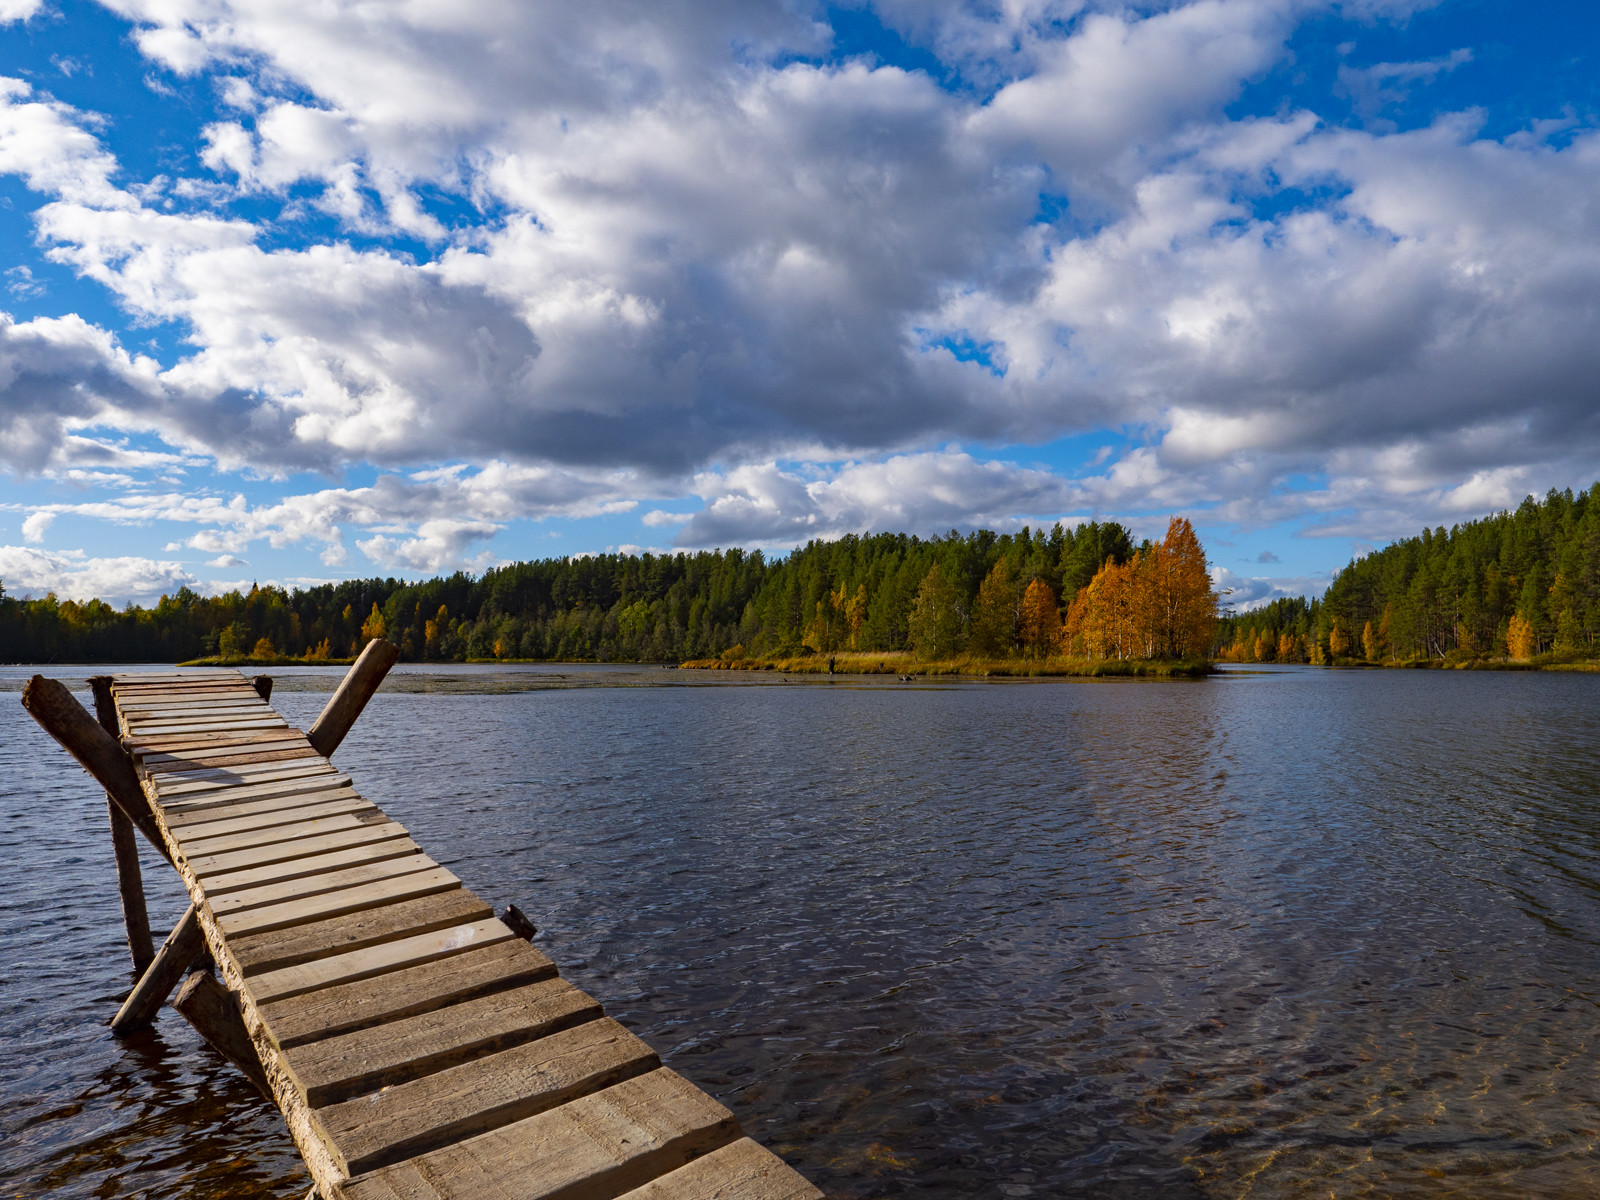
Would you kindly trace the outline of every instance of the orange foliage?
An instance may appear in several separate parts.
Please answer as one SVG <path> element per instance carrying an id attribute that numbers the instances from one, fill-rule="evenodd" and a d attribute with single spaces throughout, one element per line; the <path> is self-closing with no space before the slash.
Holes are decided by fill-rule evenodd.
<path id="1" fill-rule="evenodd" d="M 1537 635 L 1531 623 L 1518 614 L 1514 614 L 1510 619 L 1507 637 L 1507 644 L 1509 656 L 1514 659 L 1525 660 L 1533 658 L 1538 653 L 1538 644 Z"/>
<path id="2" fill-rule="evenodd" d="M 1068 608 L 1067 633 L 1073 651 L 1097 658 L 1177 658 L 1206 655 L 1210 648 L 1217 620 L 1217 599 L 1207 571 L 1204 554 L 1188 519 L 1173 517 L 1164 540 L 1120 566 L 1109 560 Z M 1274 648 L 1264 643 L 1258 647 L 1247 643 L 1234 647 L 1238 657 L 1270 657 Z"/>
<path id="3" fill-rule="evenodd" d="M 1057 597 L 1048 584 L 1036 578 L 1028 586 L 1023 595 L 1020 614 L 1020 636 L 1025 654 L 1033 658 L 1046 658 L 1060 652 L 1063 630 Z"/>

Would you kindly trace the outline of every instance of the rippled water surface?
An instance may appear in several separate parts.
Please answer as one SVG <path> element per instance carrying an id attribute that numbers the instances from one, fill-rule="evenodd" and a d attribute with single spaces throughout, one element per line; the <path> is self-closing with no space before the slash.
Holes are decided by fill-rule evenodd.
<path id="1" fill-rule="evenodd" d="M 1600 676 L 1286 670 L 1192 682 L 1032 682 L 914 686 L 850 681 L 571 688 L 504 694 L 380 693 L 337 757 L 359 785 L 487 900 L 521 904 L 563 972 L 833 1196 L 1343 1197 L 1352 1196 L 1592 1197 L 1600 1188 Z M 102 796 L 21 710 L 14 691 L 0 693 L 0 1195 L 297 1197 L 309 1185 L 279 1118 L 169 1010 L 151 1034 L 118 1043 L 103 1026 L 129 981 Z M 168 927 L 186 903 L 171 871 L 147 858 L 153 923 Z M 295 723 L 310 724 L 325 697 L 284 682 L 274 701 Z"/>

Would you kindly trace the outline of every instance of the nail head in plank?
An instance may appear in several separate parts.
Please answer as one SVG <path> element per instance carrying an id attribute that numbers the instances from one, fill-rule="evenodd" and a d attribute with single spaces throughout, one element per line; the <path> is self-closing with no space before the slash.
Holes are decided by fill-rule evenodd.
<path id="1" fill-rule="evenodd" d="M 383 974 L 343 983 L 260 1006 L 260 1011 L 284 1049 L 440 1008 L 466 1000 L 556 976 L 556 967 L 545 954 L 513 938 L 489 943 L 479 942 L 452 956 L 400 967 Z"/>
<path id="2" fill-rule="evenodd" d="M 246 981 L 254 1001 L 263 1006 L 325 989 L 380 976 L 405 968 L 457 956 L 477 948 L 510 941 L 516 936 L 499 921 L 483 916 L 387 942 L 331 955 L 283 968 L 263 970 Z"/>
<path id="3" fill-rule="evenodd" d="M 415 935 L 458 926 L 490 917 L 493 909 L 464 887 L 446 892 L 316 922 L 290 929 L 230 938 L 228 945 L 245 976 L 260 974 Z M 258 1000 L 264 998 L 251 989 Z"/>
<path id="4" fill-rule="evenodd" d="M 397 1200 L 401 1197 L 494 1197 L 498 1200 L 608 1200 L 735 1140 L 740 1134 L 732 1113 L 667 1068 L 661 1068 L 518 1122 L 356 1178 L 340 1186 L 344 1200 Z M 443 1192 L 431 1186 L 430 1180 L 448 1181 Z"/>
<path id="5" fill-rule="evenodd" d="M 645 1043 L 611 1019 L 604 1017 L 516 1046 L 322 1108 L 317 1115 L 353 1174 L 369 1171 L 557 1107 L 572 1100 L 660 1067 L 659 1057 Z"/>

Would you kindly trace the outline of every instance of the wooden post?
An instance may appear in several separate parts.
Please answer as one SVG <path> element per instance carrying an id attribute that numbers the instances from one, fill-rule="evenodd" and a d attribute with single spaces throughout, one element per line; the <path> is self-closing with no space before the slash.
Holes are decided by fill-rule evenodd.
<path id="1" fill-rule="evenodd" d="M 309 743 L 321 755 L 328 758 L 340 744 L 398 657 L 400 652 L 394 644 L 382 639 L 373 639 L 365 648 L 323 710 L 307 735 Z"/>
<path id="2" fill-rule="evenodd" d="M 107 792 L 107 805 L 121 904 L 129 948 L 135 972 L 141 974 L 149 967 L 155 953 L 151 933 L 133 824 Z M 97 717 L 101 726 L 114 738 L 119 732 L 109 676 L 94 676 L 89 681 L 94 692 Z"/>
<path id="3" fill-rule="evenodd" d="M 205 951 L 204 935 L 200 927 L 196 908 L 192 903 L 162 946 L 110 1024 L 114 1034 L 123 1035 L 149 1025 L 160 1008 L 184 974 Z"/>
<path id="4" fill-rule="evenodd" d="M 526 941 L 532 941 L 537 934 L 537 928 L 529 918 L 514 904 L 508 904 L 500 915 L 500 920 L 516 935 Z"/>
<path id="5" fill-rule="evenodd" d="M 172 857 L 164 844 L 130 758 L 116 739 L 106 732 L 73 696 L 68 688 L 58 681 L 35 674 L 21 693 L 23 706 L 105 789 L 108 796 L 169 863 Z"/>
<path id="6" fill-rule="evenodd" d="M 254 688 L 263 701 L 269 701 L 273 686 L 273 677 L 268 675 L 256 675 L 252 681 Z"/>
<path id="7" fill-rule="evenodd" d="M 236 997 L 207 970 L 196 970 L 187 977 L 173 998 L 172 1005 L 216 1051 L 242 1071 L 267 1099 L 274 1099 L 254 1045 L 244 1024 Z"/>

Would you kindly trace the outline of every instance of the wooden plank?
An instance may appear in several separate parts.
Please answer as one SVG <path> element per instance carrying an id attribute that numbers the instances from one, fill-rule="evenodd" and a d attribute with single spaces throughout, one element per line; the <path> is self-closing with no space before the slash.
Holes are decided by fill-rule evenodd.
<path id="1" fill-rule="evenodd" d="M 324 817 L 376 808 L 371 802 L 350 789 L 347 793 L 335 793 L 318 803 L 237 815 L 226 812 L 215 814 L 216 819 L 189 825 L 170 827 L 172 833 L 183 845 L 186 853 L 207 853 L 204 843 L 208 839 L 303 823 Z"/>
<path id="2" fill-rule="evenodd" d="M 235 749 L 233 752 L 200 759 L 191 758 L 185 755 L 156 755 L 143 757 L 140 762 L 148 774 L 160 773 L 163 777 L 200 770 L 208 770 L 269 763 L 280 763 L 309 758 L 321 758 L 309 745 L 291 746 L 284 747 L 268 747 L 257 750 L 247 748 Z"/>
<path id="3" fill-rule="evenodd" d="M 230 874 L 243 870 L 317 856 L 327 853 L 407 837 L 407 830 L 395 821 L 340 833 L 305 839 L 285 845 L 269 845 L 236 852 L 186 856 L 191 870 L 204 882 L 210 875 Z"/>
<path id="4" fill-rule="evenodd" d="M 252 997 L 261 1005 L 383 975 L 409 967 L 452 957 L 480 947 L 512 940 L 516 936 L 499 920 L 481 916 L 385 943 L 349 951 L 332 953 L 323 958 L 276 969 L 268 967 L 246 981 Z"/>
<path id="5" fill-rule="evenodd" d="M 203 876 L 203 883 L 207 897 L 214 907 L 217 901 L 234 892 L 258 887 L 273 883 L 284 883 L 358 865 L 373 864 L 422 852 L 410 838 L 395 838 L 390 840 L 230 873 Z"/>
<path id="6" fill-rule="evenodd" d="M 121 740 L 125 749 L 136 755 L 175 751 L 252 746 L 268 746 L 278 744 L 295 744 L 303 740 L 303 734 L 296 728 L 255 731 L 208 733 L 142 739 L 132 735 L 124 735 Z"/>
<path id="7" fill-rule="evenodd" d="M 286 772 L 302 774 L 331 772 L 335 769 L 321 757 L 304 761 L 294 760 L 233 766 L 213 765 L 178 771 L 169 770 L 161 767 L 146 770 L 146 775 L 165 792 L 169 789 L 184 789 L 190 785 L 233 786 L 251 782 L 265 782 Z"/>
<path id="8" fill-rule="evenodd" d="M 523 1044 L 603 1016 L 599 1003 L 560 977 L 556 977 L 283 1051 L 284 1057 L 312 1108 L 322 1107 L 439 1071 L 476 1057 Z"/>
<path id="9" fill-rule="evenodd" d="M 468 890 L 459 887 L 451 891 L 301 925 L 291 929 L 230 937 L 227 944 L 245 976 L 265 973 L 408 937 L 483 920 L 492 916 L 492 908 Z"/>
<path id="10" fill-rule="evenodd" d="M 208 884 L 206 888 L 208 904 L 216 917 L 338 891 L 347 888 L 399 877 L 437 868 L 439 864 L 428 855 L 420 853 L 299 877 L 292 880 L 277 880 L 250 888 L 238 889 L 227 895 L 217 895 Z"/>
<path id="11" fill-rule="evenodd" d="M 574 1100 L 555 1109 L 353 1179 L 337 1188 L 343 1200 L 434 1200 L 487 1197 L 506 1200 L 608 1200 L 738 1139 L 738 1125 L 729 1111 L 670 1070 L 662 1068 Z"/>
<path id="12" fill-rule="evenodd" d="M 823 1193 L 781 1159 L 749 1138 L 742 1138 L 624 1194 L 616 1200 L 824 1200 Z"/>
<path id="13" fill-rule="evenodd" d="M 283 1049 L 428 1011 L 493 992 L 556 976 L 556 966 L 541 952 L 515 937 L 496 942 L 478 942 L 453 956 L 398 968 L 380 975 L 331 986 L 261 1006 L 259 1011 Z"/>
<path id="14" fill-rule="evenodd" d="M 549 1110 L 582 1096 L 660 1067 L 659 1057 L 642 1041 L 609 1018 L 599 1018 L 493 1054 L 489 1054 L 320 1109 L 317 1115 L 353 1174 L 365 1172 Z"/>
<path id="15" fill-rule="evenodd" d="M 338 890 L 218 916 L 217 925 L 228 938 L 294 928 L 329 918 L 373 909 L 461 888 L 461 880 L 447 869 L 435 866 L 418 872 L 348 887 Z"/>
<path id="16" fill-rule="evenodd" d="M 163 806 L 174 803 L 202 802 L 226 789 L 236 789 L 240 795 L 250 786 L 307 780 L 315 776 L 335 776 L 348 780 L 348 776 L 340 775 L 331 765 L 320 762 L 309 762 L 266 771 L 254 772 L 246 782 L 244 777 L 223 772 L 212 778 L 196 778 L 192 775 L 180 781 L 154 781 L 162 798 Z"/>
<path id="17" fill-rule="evenodd" d="M 327 834 L 353 830 L 368 825 L 388 823 L 388 818 L 376 806 L 357 813 L 333 815 L 225 836 L 204 839 L 203 844 L 196 846 L 193 852 L 198 855 L 213 856 L 264 846 L 272 846 L 304 839 L 312 839 Z"/>
<path id="18" fill-rule="evenodd" d="M 310 792 L 299 792 L 240 801 L 235 803 L 218 802 L 202 807 L 174 811 L 162 806 L 168 828 L 174 832 L 217 821 L 267 812 L 284 811 L 359 796 L 347 785 L 336 789 L 326 788 Z"/>
<path id="19" fill-rule="evenodd" d="M 287 722 L 282 718 L 268 718 L 264 717 L 238 720 L 219 720 L 197 721 L 185 723 L 158 723 L 147 726 L 142 724 L 132 728 L 145 735 L 184 732 L 202 730 L 225 730 L 255 728 L 287 727 Z"/>
<path id="20" fill-rule="evenodd" d="M 143 700 L 125 700 L 119 704 L 120 711 L 126 716 L 138 715 L 144 717 L 174 713 L 182 713 L 206 711 L 272 711 L 269 705 L 253 694 L 242 693 L 236 696 L 230 693 L 213 697 L 166 699 L 155 697 Z"/>
<path id="21" fill-rule="evenodd" d="M 117 697 L 118 707 L 125 713 L 169 706 L 199 705 L 213 702 L 222 703 L 264 704 L 247 684 L 243 687 L 171 689 L 152 689 L 132 696 L 124 692 Z"/>
<path id="22" fill-rule="evenodd" d="M 320 772 L 305 777 L 205 791 L 161 801 L 161 809 L 168 819 L 196 814 L 258 800 L 266 801 L 291 800 L 299 796 L 350 787 L 352 782 L 348 775 Z"/>
<path id="23" fill-rule="evenodd" d="M 166 709 L 154 710 L 147 714 L 142 712 L 124 713 L 122 720 L 124 727 L 132 733 L 147 734 L 151 728 L 163 726 L 179 726 L 191 732 L 203 731 L 205 725 L 245 727 L 251 723 L 269 719 L 284 720 L 268 706 L 257 704 L 249 708 L 233 709 L 217 709 L 210 705 L 200 705 L 190 710 L 176 712 Z"/>

